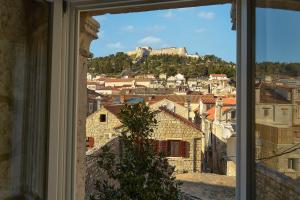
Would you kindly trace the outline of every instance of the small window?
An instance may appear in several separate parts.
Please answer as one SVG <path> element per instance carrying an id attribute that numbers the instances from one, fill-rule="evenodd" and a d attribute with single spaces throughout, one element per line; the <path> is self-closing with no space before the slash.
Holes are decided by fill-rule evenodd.
<path id="1" fill-rule="evenodd" d="M 231 114 L 231 119 L 235 119 L 236 115 L 236 111 L 232 111 Z"/>
<path id="2" fill-rule="evenodd" d="M 268 109 L 264 109 L 264 115 L 266 118 L 269 114 L 269 110 Z"/>
<path id="3" fill-rule="evenodd" d="M 106 120 L 106 114 L 100 114 L 100 122 L 106 122 L 107 118 Z"/>
<path id="4" fill-rule="evenodd" d="M 299 159 L 293 158 L 289 158 L 288 161 L 288 169 L 290 169 L 297 170 L 297 166 L 296 166 L 298 162 Z"/>
<path id="5" fill-rule="evenodd" d="M 287 116 L 287 109 L 282 109 L 282 114 L 283 116 Z"/>

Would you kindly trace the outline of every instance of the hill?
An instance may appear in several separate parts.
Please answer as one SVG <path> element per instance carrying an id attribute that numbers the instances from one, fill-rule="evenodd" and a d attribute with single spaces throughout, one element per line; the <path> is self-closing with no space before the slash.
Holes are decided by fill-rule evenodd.
<path id="1" fill-rule="evenodd" d="M 88 63 L 88 72 L 94 75 L 101 74 L 105 74 L 118 76 L 125 70 L 130 71 L 136 74 L 153 74 L 157 76 L 162 73 L 166 73 L 168 76 L 172 76 L 178 73 L 182 73 L 188 78 L 192 78 L 204 76 L 215 73 L 222 73 L 235 80 L 236 72 L 234 63 L 227 62 L 213 55 L 209 55 L 201 56 L 200 58 L 184 57 L 176 55 L 150 55 L 137 60 L 133 58 L 122 52 L 120 52 L 113 55 L 102 57 L 98 57 L 89 59 Z"/>

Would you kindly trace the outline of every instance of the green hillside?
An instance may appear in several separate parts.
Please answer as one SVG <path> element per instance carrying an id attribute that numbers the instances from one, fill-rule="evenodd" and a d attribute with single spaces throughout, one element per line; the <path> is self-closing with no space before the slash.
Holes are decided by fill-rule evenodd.
<path id="1" fill-rule="evenodd" d="M 116 54 L 103 57 L 99 57 L 93 58 L 88 61 L 88 72 L 94 75 L 99 74 L 120 75 L 124 70 L 132 72 L 136 74 L 153 74 L 157 76 L 162 73 L 166 73 L 169 77 L 170 76 L 180 73 L 184 74 L 188 78 L 193 78 L 197 77 L 206 76 L 213 73 L 222 73 L 226 74 L 230 78 L 235 79 L 235 72 L 236 74 L 235 63 L 227 62 L 213 55 L 206 55 L 198 59 L 173 55 L 168 55 L 150 56 L 142 58 L 136 60 L 129 56 L 121 52 Z"/>

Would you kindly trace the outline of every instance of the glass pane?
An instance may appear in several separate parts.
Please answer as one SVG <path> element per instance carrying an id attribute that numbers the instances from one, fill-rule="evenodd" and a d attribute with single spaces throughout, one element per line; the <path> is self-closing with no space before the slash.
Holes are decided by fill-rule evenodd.
<path id="1" fill-rule="evenodd" d="M 255 78 L 255 112 L 256 160 L 256 195 L 257 199 L 271 200 L 292 199 L 299 199 L 300 175 L 300 114 L 300 98 L 299 94 L 300 84 L 300 10 L 296 10 L 300 5 L 300 1 L 278 1 L 275 5 L 274 1 L 257 1 L 256 14 L 256 56 L 255 63 L 256 69 Z"/>
<path id="2" fill-rule="evenodd" d="M 235 25 L 235 4 L 225 4 L 208 6 L 138 12 L 100 15 L 89 18 L 82 15 L 81 27 L 88 27 L 88 36 L 82 29 L 80 38 L 96 39 L 89 45 L 80 44 L 82 49 L 94 56 L 87 59 L 80 51 L 81 65 L 80 70 L 82 94 L 87 94 L 88 101 L 82 103 L 87 110 L 86 127 L 87 146 L 86 157 L 86 198 L 93 196 L 105 199 L 117 199 L 113 195 L 122 195 L 130 199 L 177 199 L 177 191 L 181 191 L 186 199 L 196 199 L 231 200 L 235 199 L 236 151 L 236 112 L 235 88 L 236 34 L 232 29 Z M 183 183 L 181 188 L 172 189 L 171 196 L 162 191 L 158 191 L 150 185 L 154 183 L 162 188 L 167 188 L 175 182 L 164 180 L 170 176 Z M 139 103 L 153 112 L 157 121 L 155 126 L 143 123 L 152 115 L 142 116 L 140 111 L 135 106 Z M 107 149 L 118 158 L 116 162 L 106 157 Z M 92 38 L 91 30 L 97 30 L 97 24 L 100 24 L 98 38 Z M 159 177 L 165 169 L 160 166 L 168 166 L 168 176 Z M 142 129 L 148 126 L 154 131 L 150 134 Z M 87 97 L 80 95 L 79 104 Z M 137 126 L 134 132 L 130 124 Z M 144 172 L 151 166 L 151 172 Z M 155 161 L 160 156 L 164 157 L 159 161 Z M 147 119 L 142 122 L 136 119 Z M 145 173 L 148 178 L 141 177 Z M 171 183 L 167 187 L 164 183 Z M 168 162 L 162 165 L 163 160 Z M 149 165 L 149 160 L 154 166 Z"/>
<path id="3" fill-rule="evenodd" d="M 14 0 L 1 0 L 0 7 L 0 116 L 0 199 L 44 199 L 45 195 L 46 177 L 47 150 L 48 84 L 48 75 L 49 69 L 47 60 L 48 56 L 48 40 L 49 4 L 32 1 Z"/>

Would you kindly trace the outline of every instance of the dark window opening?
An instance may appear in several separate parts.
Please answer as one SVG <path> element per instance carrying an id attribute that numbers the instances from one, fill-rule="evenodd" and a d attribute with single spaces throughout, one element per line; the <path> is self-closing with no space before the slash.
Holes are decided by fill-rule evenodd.
<path id="1" fill-rule="evenodd" d="M 100 114 L 100 122 L 106 122 L 106 114 Z"/>

